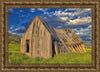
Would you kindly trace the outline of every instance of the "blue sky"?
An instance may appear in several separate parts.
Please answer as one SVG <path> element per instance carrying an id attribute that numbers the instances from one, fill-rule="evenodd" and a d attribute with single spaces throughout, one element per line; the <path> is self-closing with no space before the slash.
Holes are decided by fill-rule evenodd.
<path id="1" fill-rule="evenodd" d="M 8 19 L 8 33 L 11 34 L 23 35 L 25 31 L 31 22 L 33 18 L 37 15 L 44 19 L 44 21 L 45 21 L 53 27 L 56 28 L 61 29 L 66 28 L 70 28 L 79 36 L 84 40 L 91 40 L 92 22 L 92 12 L 91 8 L 9 8 L 8 11 L 9 14 L 8 15 L 9 19 L 8 17 L 9 21 Z"/>

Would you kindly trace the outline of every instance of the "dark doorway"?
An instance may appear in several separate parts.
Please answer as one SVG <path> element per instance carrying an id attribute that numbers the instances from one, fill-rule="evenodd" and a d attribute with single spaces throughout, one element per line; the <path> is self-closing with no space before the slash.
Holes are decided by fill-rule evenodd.
<path id="1" fill-rule="evenodd" d="M 54 56 L 55 52 L 55 41 L 53 39 L 52 44 L 52 56 Z"/>
<path id="2" fill-rule="evenodd" d="M 29 53 L 29 40 L 26 40 L 26 52 Z"/>

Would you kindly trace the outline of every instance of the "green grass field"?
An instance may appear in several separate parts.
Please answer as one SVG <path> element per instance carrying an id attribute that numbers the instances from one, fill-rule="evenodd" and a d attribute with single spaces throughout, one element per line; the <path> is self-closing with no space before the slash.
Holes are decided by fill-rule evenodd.
<path id="1" fill-rule="evenodd" d="M 85 53 L 68 53 L 55 55 L 53 58 L 49 59 L 39 58 L 40 59 L 34 58 L 32 58 L 26 55 L 27 54 L 20 53 L 20 45 L 18 44 L 8 44 L 8 54 L 9 52 L 8 57 L 9 64 L 91 64 L 92 62 L 92 52 L 91 54 L 92 49 L 87 47 L 86 46 L 86 51 L 88 52 Z"/>

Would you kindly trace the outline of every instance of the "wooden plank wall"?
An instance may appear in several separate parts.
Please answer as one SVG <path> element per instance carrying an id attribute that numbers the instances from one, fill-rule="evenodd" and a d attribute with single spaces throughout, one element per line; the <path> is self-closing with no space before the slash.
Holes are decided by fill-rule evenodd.
<path id="1" fill-rule="evenodd" d="M 51 35 L 49 31 L 47 29 L 43 24 L 39 18 L 40 17 L 35 17 L 35 18 L 32 22 L 27 30 L 24 34 L 22 38 L 21 39 L 21 52 L 25 53 L 29 56 L 34 57 L 38 57 L 51 58 L 52 56 L 52 42 Z M 29 52 L 30 53 L 26 53 L 26 42 L 27 38 L 30 42 L 29 47 L 30 47 Z"/>

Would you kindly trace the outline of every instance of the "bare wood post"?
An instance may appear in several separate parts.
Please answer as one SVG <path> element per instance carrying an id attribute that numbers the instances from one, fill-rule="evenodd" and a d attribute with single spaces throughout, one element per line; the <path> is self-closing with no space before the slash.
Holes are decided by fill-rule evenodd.
<path id="1" fill-rule="evenodd" d="M 56 54 L 58 54 L 58 50 L 57 43 L 55 40 L 55 50 Z"/>
<path id="2" fill-rule="evenodd" d="M 62 36 L 61 37 L 59 33 L 58 36 L 59 36 L 62 43 L 66 48 L 66 45 L 62 39 L 61 40 Z M 68 50 L 67 48 L 68 52 L 70 52 L 69 48 Z"/>
<path id="3" fill-rule="evenodd" d="M 76 41 L 79 42 L 84 42 L 78 37 L 80 36 L 77 36 L 72 30 L 72 32 L 75 36 L 77 38 Z M 82 52 L 83 47 L 80 46 L 78 47 L 80 51 L 78 52 Z"/>
<path id="4" fill-rule="evenodd" d="M 67 41 L 68 39 L 68 44 L 69 44 L 73 43 L 69 37 L 68 35 L 67 37 L 68 33 L 66 33 L 65 37 L 66 35 L 65 39 L 66 38 Z M 71 52 L 76 52 L 72 46 L 68 47 L 73 51 Z M 69 41 L 70 41 L 70 42 L 69 43 Z"/>
<path id="5" fill-rule="evenodd" d="M 85 46 L 82 44 L 81 45 L 83 48 L 83 52 L 86 52 Z"/>

